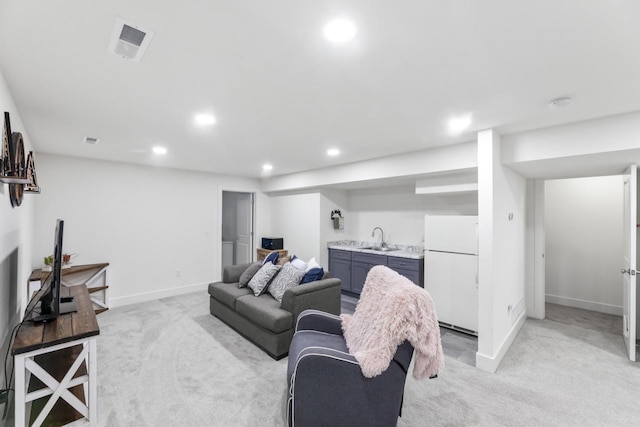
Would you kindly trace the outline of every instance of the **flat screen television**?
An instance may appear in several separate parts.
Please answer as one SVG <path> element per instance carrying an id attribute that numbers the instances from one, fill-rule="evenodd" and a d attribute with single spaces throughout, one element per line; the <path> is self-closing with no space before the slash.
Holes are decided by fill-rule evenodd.
<path id="1" fill-rule="evenodd" d="M 76 305 L 72 297 L 66 297 L 62 298 L 60 294 L 63 247 L 63 241 L 64 221 L 59 219 L 56 223 L 54 242 L 53 260 L 52 271 L 45 280 L 40 290 L 34 295 L 26 309 L 26 320 L 31 320 L 35 322 L 43 322 L 55 319 L 61 314 L 73 312 L 77 310 Z"/>

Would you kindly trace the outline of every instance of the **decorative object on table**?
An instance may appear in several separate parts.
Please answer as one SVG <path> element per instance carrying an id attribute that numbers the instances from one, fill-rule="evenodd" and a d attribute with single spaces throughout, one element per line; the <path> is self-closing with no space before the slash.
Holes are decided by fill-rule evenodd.
<path id="1" fill-rule="evenodd" d="M 62 268 L 70 268 L 71 266 L 71 259 L 77 255 L 75 254 L 64 253 L 62 256 Z M 46 271 L 51 271 L 53 263 L 54 257 L 55 256 L 52 255 L 44 257 L 44 261 L 45 267 L 41 270 Z"/>
<path id="2" fill-rule="evenodd" d="M 62 268 L 70 268 L 71 266 L 71 260 L 77 256 L 77 254 L 75 254 L 63 253 L 62 258 Z"/>
<path id="3" fill-rule="evenodd" d="M 42 270 L 43 271 L 50 271 L 52 270 L 53 260 L 53 255 L 49 255 L 51 256 L 45 256 L 44 259 L 44 264 L 45 264 Z"/>
<path id="4" fill-rule="evenodd" d="M 263 249 L 276 250 L 283 249 L 283 238 L 279 237 L 262 237 L 261 241 L 261 245 Z"/>
<path id="5" fill-rule="evenodd" d="M 333 223 L 333 228 L 336 230 L 343 230 L 344 228 L 344 218 L 343 218 L 340 210 L 333 210 L 331 213 L 331 219 Z"/>

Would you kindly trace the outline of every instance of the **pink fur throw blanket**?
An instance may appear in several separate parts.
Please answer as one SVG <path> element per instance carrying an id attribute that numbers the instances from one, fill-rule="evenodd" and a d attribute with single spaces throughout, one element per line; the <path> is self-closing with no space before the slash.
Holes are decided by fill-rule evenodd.
<path id="1" fill-rule="evenodd" d="M 435 375 L 444 365 L 439 327 L 433 302 L 427 291 L 413 283 L 407 278 L 384 266 L 374 266 L 368 274 L 354 314 L 350 315 L 345 314 L 341 315 L 343 332 L 349 351 L 359 363 L 364 376 L 370 378 L 379 375 L 386 370 L 394 356 L 398 346 L 406 340 L 414 346 L 414 363 L 413 376 L 417 379 L 424 379 Z"/>

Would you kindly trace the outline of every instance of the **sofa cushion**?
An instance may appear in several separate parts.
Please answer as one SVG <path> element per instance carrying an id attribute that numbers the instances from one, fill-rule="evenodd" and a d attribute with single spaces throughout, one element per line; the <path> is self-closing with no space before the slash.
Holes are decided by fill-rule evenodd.
<path id="1" fill-rule="evenodd" d="M 253 291 L 255 296 L 259 296 L 267 292 L 268 287 L 270 283 L 275 276 L 277 274 L 281 267 L 270 262 L 268 262 L 261 267 L 251 279 L 248 284 L 248 288 L 249 288 Z"/>
<path id="2" fill-rule="evenodd" d="M 238 287 L 246 287 L 251 279 L 257 272 L 261 267 L 263 265 L 259 262 L 257 262 L 250 265 L 249 266 L 241 275 L 239 279 Z"/>
<path id="3" fill-rule="evenodd" d="M 258 297 L 250 295 L 239 297 L 236 301 L 236 311 L 256 324 L 275 333 L 280 333 L 293 328 L 293 314 L 280 308 L 280 303 L 274 299 L 271 295 L 266 294 Z"/>
<path id="4" fill-rule="evenodd" d="M 295 267 L 303 271 L 306 271 L 307 263 L 295 255 L 294 254 L 291 258 L 291 264 Z"/>
<path id="5" fill-rule="evenodd" d="M 321 267 L 314 256 L 308 262 L 306 268 L 305 267 L 305 272 L 308 272 L 313 269 Z"/>
<path id="6" fill-rule="evenodd" d="M 269 286 L 268 291 L 278 302 L 281 302 L 283 296 L 286 290 L 294 286 L 297 286 L 305 275 L 304 271 L 297 269 L 291 263 L 287 263 L 282 266 L 280 271 Z"/>
<path id="7" fill-rule="evenodd" d="M 231 283 L 218 282 L 209 284 L 208 291 L 210 296 L 234 310 L 236 309 L 236 299 L 239 297 L 252 294 L 251 290 L 247 288 L 238 288 L 238 283 Z"/>
<path id="8" fill-rule="evenodd" d="M 270 262 L 274 264 L 276 264 L 278 260 L 279 256 L 279 252 L 277 251 L 272 251 L 266 256 L 262 262 L 263 266 L 264 265 Z"/>
<path id="9" fill-rule="evenodd" d="M 301 284 L 308 283 L 315 281 L 320 280 L 324 277 L 324 271 L 322 267 L 318 267 L 320 268 L 313 268 L 305 273 L 303 279 L 301 280 Z"/>

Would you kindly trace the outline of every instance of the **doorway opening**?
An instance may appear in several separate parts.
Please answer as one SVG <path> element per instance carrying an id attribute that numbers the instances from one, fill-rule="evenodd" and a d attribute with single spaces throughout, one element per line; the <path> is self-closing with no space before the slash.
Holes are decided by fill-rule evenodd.
<path id="1" fill-rule="evenodd" d="M 544 276 L 542 291 L 545 310 L 543 314 L 546 320 L 558 323 L 559 328 L 570 327 L 580 331 L 593 339 L 593 345 L 602 348 L 617 342 L 615 352 L 626 358 L 627 354 L 623 338 L 623 322 L 624 296 L 621 270 L 625 239 L 624 175 L 548 180 L 544 182 L 543 198 L 544 202 L 544 260 Z"/>
<path id="2" fill-rule="evenodd" d="M 234 265 L 248 263 L 253 260 L 254 210 L 254 193 L 244 192 L 222 191 L 222 199 L 221 264 L 222 268 L 229 265 Z"/>

